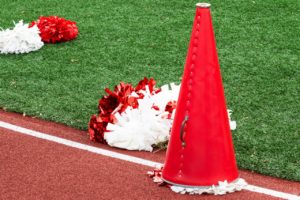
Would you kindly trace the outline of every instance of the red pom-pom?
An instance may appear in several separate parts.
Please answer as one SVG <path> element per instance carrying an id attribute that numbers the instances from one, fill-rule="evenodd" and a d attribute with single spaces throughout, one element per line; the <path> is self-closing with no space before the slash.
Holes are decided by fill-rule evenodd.
<path id="1" fill-rule="evenodd" d="M 76 38 L 78 34 L 78 29 L 75 22 L 61 18 L 57 16 L 51 16 L 47 17 L 41 16 L 37 21 L 33 21 L 30 26 L 30 27 L 35 25 L 39 28 L 41 37 L 43 42 L 48 43 L 52 43 L 63 42 L 71 40 Z"/>
<path id="2" fill-rule="evenodd" d="M 90 139 L 97 142 L 104 143 L 105 143 L 104 137 L 104 133 L 106 130 L 107 122 L 104 122 L 101 117 L 93 115 L 90 120 L 89 125 L 88 131 L 90 136 Z"/>

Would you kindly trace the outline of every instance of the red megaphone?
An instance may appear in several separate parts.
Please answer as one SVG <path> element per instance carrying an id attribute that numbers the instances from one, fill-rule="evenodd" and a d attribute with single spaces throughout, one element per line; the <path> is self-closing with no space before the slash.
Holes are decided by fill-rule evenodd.
<path id="1" fill-rule="evenodd" d="M 174 121 L 171 132 L 171 137 L 169 142 L 165 164 L 162 174 L 163 180 L 174 185 L 183 186 L 207 186 L 218 185 L 218 182 L 227 180 L 230 183 L 238 178 L 238 173 L 227 112 L 222 81 L 212 23 L 210 8 L 210 4 L 200 3 L 197 6 L 186 61 L 178 102 Z"/>

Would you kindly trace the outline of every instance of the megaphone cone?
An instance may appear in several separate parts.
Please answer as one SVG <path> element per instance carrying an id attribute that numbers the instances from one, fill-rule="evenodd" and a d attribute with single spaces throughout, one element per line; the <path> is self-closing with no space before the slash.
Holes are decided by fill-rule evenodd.
<path id="1" fill-rule="evenodd" d="M 169 142 L 165 164 L 162 174 L 163 180 L 175 186 L 198 187 L 218 185 L 220 181 L 226 181 L 229 183 L 237 180 L 238 174 L 227 111 L 219 64 L 210 11 L 210 5 L 206 3 L 199 3 L 196 7 L 196 12 L 187 55 L 176 112 L 171 132 L 171 137 Z"/>

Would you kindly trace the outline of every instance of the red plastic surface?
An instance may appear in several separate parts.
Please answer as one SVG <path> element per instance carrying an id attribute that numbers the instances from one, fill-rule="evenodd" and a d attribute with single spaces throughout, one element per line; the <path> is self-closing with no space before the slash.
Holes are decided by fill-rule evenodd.
<path id="1" fill-rule="evenodd" d="M 163 178 L 167 181 L 180 185 L 195 186 L 210 186 L 224 180 L 230 182 L 238 178 L 238 174 L 230 130 L 222 81 L 213 29 L 211 16 L 209 8 L 205 8 L 197 7 L 189 46 L 186 61 L 177 108 L 173 125 L 164 168 L 163 173 Z M 187 145 L 182 145 L 180 132 L 183 125 L 183 139 Z M 182 124 L 187 115 L 188 117 L 187 123 Z"/>

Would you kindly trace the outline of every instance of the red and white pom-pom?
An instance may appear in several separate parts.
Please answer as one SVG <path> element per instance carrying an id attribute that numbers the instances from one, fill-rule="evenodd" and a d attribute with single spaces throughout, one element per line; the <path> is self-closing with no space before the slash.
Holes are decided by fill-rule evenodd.
<path id="1" fill-rule="evenodd" d="M 41 40 L 41 38 L 39 35 L 39 30 L 37 26 L 33 26 L 29 29 L 28 24 L 24 24 L 22 20 L 17 23 L 13 29 L 8 29 L 0 31 L 0 53 L 2 54 L 15 53 L 15 54 L 26 53 L 40 49 L 44 44 Z"/>
<path id="2" fill-rule="evenodd" d="M 41 16 L 37 21 L 33 21 L 30 26 L 32 26 L 36 24 L 40 31 L 40 35 L 42 39 L 45 43 L 52 43 L 63 42 L 75 39 L 77 37 L 78 33 L 78 27 L 76 26 L 76 22 L 71 21 L 57 16 L 51 16 L 47 17 Z"/>
<path id="3" fill-rule="evenodd" d="M 167 85 L 161 88 L 160 92 L 152 94 L 150 89 L 146 86 L 145 90 L 137 91 L 143 95 L 143 99 L 138 99 L 138 107 L 134 109 L 129 107 L 121 114 L 117 113 L 115 116 L 117 120 L 116 119 L 116 123 L 109 123 L 107 127 L 108 133 L 104 135 L 106 142 L 111 146 L 131 150 L 138 150 L 153 151 L 153 145 L 160 143 L 165 142 L 169 140 L 169 131 L 172 124 L 172 120 L 167 117 L 169 113 L 164 110 L 169 101 L 176 100 L 179 87 L 174 84 L 171 84 L 171 88 Z"/>

